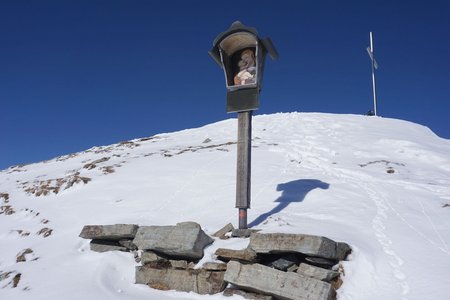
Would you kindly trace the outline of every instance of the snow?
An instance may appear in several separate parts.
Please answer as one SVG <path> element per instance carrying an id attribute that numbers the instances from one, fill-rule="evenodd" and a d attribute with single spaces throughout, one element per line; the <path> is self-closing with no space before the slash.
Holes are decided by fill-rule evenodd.
<path id="1" fill-rule="evenodd" d="M 450 140 L 439 138 L 426 127 L 400 120 L 361 116 L 312 113 L 269 114 L 253 117 L 252 184 L 252 205 L 248 217 L 249 223 L 263 232 L 278 232 L 314 234 L 349 243 L 354 248 L 349 260 L 343 263 L 345 271 L 344 284 L 338 291 L 338 300 L 363 299 L 446 299 L 450 293 L 450 207 L 445 206 L 450 203 Z M 0 299 L 9 299 L 102 299 L 231 299 L 220 295 L 207 296 L 172 291 L 164 292 L 134 284 L 134 268 L 136 264 L 132 254 L 119 252 L 96 253 L 89 250 L 89 241 L 77 237 L 84 225 L 126 223 L 144 225 L 171 225 L 185 221 L 196 221 L 210 235 L 230 222 L 237 226 L 237 211 L 234 207 L 237 119 L 230 119 L 202 127 L 101 147 L 35 164 L 13 167 L 0 171 L 0 193 L 7 193 L 10 199 L 0 198 L 1 206 L 9 205 L 16 213 L 0 215 L 0 274 L 4 279 L 0 281 Z M 240 250 L 248 245 L 247 239 L 218 240 L 205 250 L 205 256 L 198 264 L 215 260 L 214 251 L 221 246 Z M 59 178 L 62 183 L 58 192 L 40 196 L 30 193 L 30 187 L 57 186 Z M 28 248 L 32 250 L 24 262 L 16 262 L 16 256 Z M 81 180 L 68 187 L 67 182 L 77 177 L 91 178 L 86 184 Z M 12 278 L 20 272 L 21 277 L 17 287 L 12 287 Z M 44 228 L 53 230 L 48 237 L 37 233 Z M 83 167 L 94 161 L 95 168 Z"/>

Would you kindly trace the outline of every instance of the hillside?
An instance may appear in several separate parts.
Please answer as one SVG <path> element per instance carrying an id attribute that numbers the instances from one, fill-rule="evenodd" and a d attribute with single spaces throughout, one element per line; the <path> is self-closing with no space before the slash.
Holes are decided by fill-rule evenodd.
<path id="1" fill-rule="evenodd" d="M 338 291 L 338 300 L 403 299 L 413 300 L 446 299 L 450 293 L 450 167 L 450 141 L 437 137 L 428 128 L 405 121 L 375 117 L 310 113 L 285 113 L 253 117 L 252 204 L 248 217 L 250 225 L 265 232 L 302 233 L 320 235 L 349 243 L 354 251 L 345 265 L 344 285 Z M 144 225 L 171 225 L 185 221 L 196 221 L 210 235 L 229 222 L 237 225 L 237 211 L 234 207 L 237 119 L 229 119 L 202 127 L 127 141 L 108 146 L 94 147 L 88 150 L 29 165 L 11 167 L 0 172 L 0 299 L 7 299 L 140 299 L 230 299 L 219 295 L 209 296 L 175 292 L 162 292 L 134 283 L 134 259 L 130 253 L 96 253 L 89 250 L 89 241 L 78 237 L 83 225 L 126 223 Z M 202 262 L 214 259 L 214 249 L 225 246 L 238 249 L 246 247 L 246 239 L 232 239 L 225 241 L 219 240 L 209 247 Z"/>

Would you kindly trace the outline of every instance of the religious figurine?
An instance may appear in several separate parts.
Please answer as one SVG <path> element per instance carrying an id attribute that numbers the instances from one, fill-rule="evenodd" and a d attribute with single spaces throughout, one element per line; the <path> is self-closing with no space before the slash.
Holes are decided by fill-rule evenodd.
<path id="1" fill-rule="evenodd" d="M 246 49 L 241 53 L 241 57 L 238 63 L 239 71 L 234 78 L 234 85 L 241 85 L 252 84 L 256 82 L 256 64 L 254 52 L 250 49 Z"/>

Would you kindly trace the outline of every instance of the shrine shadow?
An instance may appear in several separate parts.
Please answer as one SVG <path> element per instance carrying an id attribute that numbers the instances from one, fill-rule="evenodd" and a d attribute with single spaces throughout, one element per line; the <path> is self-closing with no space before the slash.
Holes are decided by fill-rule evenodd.
<path id="1" fill-rule="evenodd" d="M 292 181 L 286 183 L 278 184 L 276 191 L 282 191 L 282 195 L 273 202 L 279 203 L 273 209 L 267 212 L 262 214 L 250 223 L 248 224 L 248 228 L 256 226 L 260 224 L 264 221 L 270 216 L 279 212 L 286 208 L 290 203 L 297 202 L 302 202 L 305 198 L 308 193 L 313 190 L 318 188 L 323 189 L 329 189 L 329 184 L 316 179 L 302 179 L 298 180 Z"/>

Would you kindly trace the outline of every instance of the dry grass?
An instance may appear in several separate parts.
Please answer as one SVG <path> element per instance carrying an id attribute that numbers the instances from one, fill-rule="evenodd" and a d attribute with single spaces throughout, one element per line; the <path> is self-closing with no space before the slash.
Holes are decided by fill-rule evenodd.
<path id="1" fill-rule="evenodd" d="M 33 250 L 30 248 L 29 248 L 22 250 L 18 255 L 17 253 L 16 260 L 17 263 L 21 262 L 25 262 L 26 260 L 26 255 L 29 254 L 33 253 Z"/>
<path id="2" fill-rule="evenodd" d="M 9 203 L 9 194 L 7 193 L 0 193 L 0 199 L 3 199 L 3 201 L 5 204 Z"/>
<path id="3" fill-rule="evenodd" d="M 41 229 L 35 234 L 39 235 L 43 235 L 44 239 L 45 238 L 51 235 L 53 231 L 54 230 L 46 227 L 45 227 Z"/>
<path id="4" fill-rule="evenodd" d="M 12 206 L 8 205 L 3 205 L 5 206 L 0 206 L 0 214 L 11 215 L 15 213 L 14 208 L 13 210 Z"/>
<path id="5" fill-rule="evenodd" d="M 63 189 L 65 190 L 72 187 L 73 185 L 78 183 L 82 183 L 86 184 L 91 181 L 91 178 L 79 176 L 80 175 L 79 171 L 73 174 L 63 178 L 51 179 L 39 181 L 35 181 L 32 183 L 26 182 L 22 183 L 22 187 L 26 193 L 35 195 L 37 197 L 42 196 L 46 196 L 52 193 L 57 194 Z"/>

